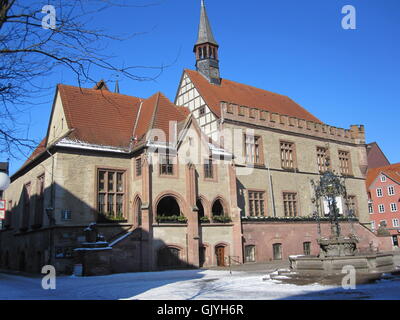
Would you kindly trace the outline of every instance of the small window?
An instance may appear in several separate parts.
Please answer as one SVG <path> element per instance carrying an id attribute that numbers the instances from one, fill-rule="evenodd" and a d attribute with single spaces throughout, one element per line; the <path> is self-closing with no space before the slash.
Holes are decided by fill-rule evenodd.
<path id="1" fill-rule="evenodd" d="M 339 161 L 340 173 L 343 175 L 350 175 L 352 174 L 351 165 L 350 153 L 347 151 L 339 151 Z"/>
<path id="2" fill-rule="evenodd" d="M 396 203 L 392 203 L 390 204 L 391 208 L 391 212 L 397 212 L 398 208 L 397 209 L 397 204 Z"/>
<path id="3" fill-rule="evenodd" d="M 386 182 L 386 176 L 385 175 L 381 175 L 380 178 L 381 182 Z"/>
<path id="4" fill-rule="evenodd" d="M 174 175 L 174 159 L 171 155 L 167 154 L 165 155 L 160 155 L 160 174 L 163 175 L 170 175 L 168 176 Z"/>
<path id="5" fill-rule="evenodd" d="M 394 247 L 398 247 L 399 245 L 398 241 L 398 237 L 397 235 L 393 235 L 392 237 L 393 245 Z"/>
<path id="6" fill-rule="evenodd" d="M 138 177 L 142 175 L 142 166 L 141 157 L 140 157 L 138 158 L 137 158 L 135 162 L 136 168 L 136 176 Z"/>
<path id="7" fill-rule="evenodd" d="M 213 163 L 212 159 L 206 159 L 204 165 L 204 178 L 207 179 L 213 179 L 214 177 L 213 167 Z"/>
<path id="8" fill-rule="evenodd" d="M 368 210 L 370 214 L 373 214 L 373 204 L 372 203 L 368 203 Z"/>
<path id="9" fill-rule="evenodd" d="M 382 197 L 383 195 L 382 189 L 381 188 L 377 188 L 376 191 L 377 197 Z"/>
<path id="10" fill-rule="evenodd" d="M 308 256 L 311 255 L 311 242 L 304 242 L 303 245 L 303 249 L 304 255 Z"/>
<path id="11" fill-rule="evenodd" d="M 394 227 L 399 227 L 399 220 L 398 219 L 394 219 L 392 220 L 393 226 Z"/>
<path id="12" fill-rule="evenodd" d="M 201 106 L 199 109 L 199 115 L 200 117 L 205 115 L 206 111 L 205 106 Z"/>
<path id="13" fill-rule="evenodd" d="M 61 218 L 63 221 L 67 221 L 72 220 L 72 212 L 69 210 L 62 210 L 61 213 Z"/>
<path id="14" fill-rule="evenodd" d="M 383 204 L 379 204 L 378 207 L 379 213 L 384 213 L 385 212 L 385 208 Z"/>
<path id="15" fill-rule="evenodd" d="M 395 191 L 393 186 L 389 186 L 388 189 L 388 195 L 390 196 L 395 195 Z"/>
<path id="16" fill-rule="evenodd" d="M 256 261 L 255 256 L 255 246 L 253 245 L 247 245 L 249 246 L 245 246 L 245 262 L 254 262 Z"/>

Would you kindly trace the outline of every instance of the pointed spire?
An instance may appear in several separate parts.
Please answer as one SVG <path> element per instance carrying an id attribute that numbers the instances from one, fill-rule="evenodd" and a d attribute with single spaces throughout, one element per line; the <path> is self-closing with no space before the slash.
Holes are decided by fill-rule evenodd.
<path id="1" fill-rule="evenodd" d="M 117 78 L 115 85 L 115 89 L 114 92 L 116 93 L 120 93 L 119 84 L 119 82 Z"/>
<path id="2" fill-rule="evenodd" d="M 212 32 L 211 26 L 208 18 L 204 2 L 204 0 L 201 0 L 201 8 L 200 21 L 198 34 L 198 38 L 196 44 L 197 45 L 201 44 L 210 43 L 215 45 L 218 46 L 218 44 L 216 41 Z"/>

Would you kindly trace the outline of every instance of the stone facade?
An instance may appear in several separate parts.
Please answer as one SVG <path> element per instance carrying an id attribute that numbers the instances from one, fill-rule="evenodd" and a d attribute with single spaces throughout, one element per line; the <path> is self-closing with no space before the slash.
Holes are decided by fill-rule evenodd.
<path id="1" fill-rule="evenodd" d="M 37 272 L 46 264 L 53 264 L 59 273 L 71 273 L 75 264 L 82 263 L 85 275 L 154 270 L 168 268 L 222 266 L 232 262 L 265 262 L 274 259 L 287 259 L 289 255 L 316 254 L 317 223 L 308 221 L 315 211 L 311 181 L 319 179 L 322 166 L 329 165 L 329 169 L 345 174 L 349 199 L 343 199 L 340 208 L 343 214 L 352 209 L 359 222 L 345 226 L 346 232 L 355 231 L 360 240 L 359 247 L 363 250 L 391 250 L 390 238 L 377 237 L 370 230 L 365 183 L 367 160 L 364 126 L 358 126 L 342 129 L 326 125 L 288 98 L 220 78 L 218 66 L 218 44 L 214 41 L 204 5 L 202 9 L 201 41 L 194 46 L 199 72 L 184 70 L 178 89 L 174 105 L 159 92 L 146 100 L 113 93 L 104 86 L 88 89 L 58 85 L 46 138 L 26 164 L 12 176 L 12 184 L 5 194 L 8 206 L 7 219 L 0 233 L 0 268 Z M 84 250 L 84 228 L 95 221 L 109 246 L 106 250 Z M 155 129 L 174 139 L 170 140 L 152 134 Z M 318 148 L 322 150 L 327 159 L 318 158 Z M 324 203 L 320 203 L 320 217 L 324 215 Z M 322 232 L 327 232 L 328 224 L 322 223 Z M 257 161 L 249 161 L 249 151 L 252 156 Z M 290 162 L 290 166 L 284 166 L 283 161 Z"/>

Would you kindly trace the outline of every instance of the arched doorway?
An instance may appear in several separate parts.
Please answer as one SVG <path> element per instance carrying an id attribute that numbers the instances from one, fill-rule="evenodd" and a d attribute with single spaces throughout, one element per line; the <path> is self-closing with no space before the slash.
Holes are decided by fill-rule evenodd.
<path id="1" fill-rule="evenodd" d="M 157 216 L 159 217 L 163 217 L 180 216 L 181 214 L 181 210 L 179 205 L 175 198 L 172 196 L 166 196 L 160 200 L 157 206 Z"/>
<path id="2" fill-rule="evenodd" d="M 226 266 L 225 265 L 225 246 L 223 245 L 219 245 L 215 247 L 215 252 L 216 256 L 217 266 L 222 267 Z"/>
<path id="3" fill-rule="evenodd" d="M 164 269 L 178 268 L 178 267 L 182 266 L 182 262 L 180 258 L 181 252 L 179 248 L 168 246 L 159 249 L 157 253 L 157 264 L 159 268 Z"/>

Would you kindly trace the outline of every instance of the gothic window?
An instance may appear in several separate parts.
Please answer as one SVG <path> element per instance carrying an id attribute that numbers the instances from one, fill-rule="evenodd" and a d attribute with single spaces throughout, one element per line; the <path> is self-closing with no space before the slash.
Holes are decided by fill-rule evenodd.
<path id="1" fill-rule="evenodd" d="M 205 216 L 204 208 L 202 203 L 201 199 L 197 199 L 196 204 L 197 209 L 198 207 L 198 217 L 201 218 Z"/>
<path id="2" fill-rule="evenodd" d="M 222 205 L 221 200 L 220 201 L 219 199 L 215 201 L 212 207 L 212 215 L 215 216 L 224 216 L 224 210 Z"/>
<path id="3" fill-rule="evenodd" d="M 171 196 L 167 196 L 160 200 L 157 206 L 157 216 L 161 217 L 180 216 L 181 214 L 180 206 L 179 205 L 175 198 Z"/>

